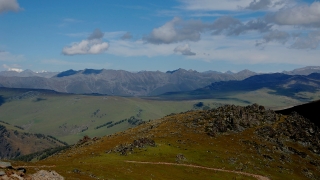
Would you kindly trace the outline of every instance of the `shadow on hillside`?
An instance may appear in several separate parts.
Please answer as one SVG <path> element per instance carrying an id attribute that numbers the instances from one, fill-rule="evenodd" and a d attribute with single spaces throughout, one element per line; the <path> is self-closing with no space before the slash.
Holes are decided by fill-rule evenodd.
<path id="1" fill-rule="evenodd" d="M 0 95 L 0 106 L 5 103 L 5 99 Z"/>

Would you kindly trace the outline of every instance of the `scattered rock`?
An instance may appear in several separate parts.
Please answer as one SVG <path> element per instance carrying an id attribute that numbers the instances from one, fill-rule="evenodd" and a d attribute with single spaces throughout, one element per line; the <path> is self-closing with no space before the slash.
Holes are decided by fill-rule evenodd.
<path id="1" fill-rule="evenodd" d="M 4 162 L 0 161 L 0 168 L 4 168 L 2 169 L 7 168 L 12 168 L 12 166 L 10 162 Z"/>
<path id="2" fill-rule="evenodd" d="M 91 140 L 91 138 L 90 137 L 86 135 L 87 136 L 85 136 L 76 143 L 78 144 L 83 144 Z"/>
<path id="3" fill-rule="evenodd" d="M 58 172 L 52 171 L 41 170 L 36 173 L 32 175 L 31 174 L 32 180 L 64 180 L 64 177 L 63 177 L 57 173 Z"/>
<path id="4" fill-rule="evenodd" d="M 308 170 L 310 169 L 304 168 L 303 167 L 302 172 L 307 178 L 311 179 L 315 179 L 313 173 L 310 171 Z"/>
<path id="5" fill-rule="evenodd" d="M 273 159 L 271 156 L 264 154 L 263 157 L 268 160 L 272 161 Z"/>
<path id="6" fill-rule="evenodd" d="M 0 176 L 6 175 L 7 174 L 3 171 L 0 171 Z"/>
<path id="7" fill-rule="evenodd" d="M 82 172 L 78 169 L 73 169 L 72 173 L 73 172 L 75 173 L 79 173 Z"/>
<path id="8" fill-rule="evenodd" d="M 311 164 L 315 166 L 320 166 L 320 161 L 318 160 L 311 160 L 310 163 Z"/>
<path id="9" fill-rule="evenodd" d="M 226 105 L 218 108 L 205 111 L 199 117 L 195 117 L 193 121 L 192 120 L 192 125 L 187 127 L 198 126 L 204 126 L 206 133 L 211 136 L 215 136 L 218 134 L 230 131 L 236 132 L 240 132 L 246 129 L 251 127 L 255 127 L 264 124 L 271 124 L 279 119 L 279 115 L 274 112 L 275 111 L 269 110 L 265 110 L 265 107 L 255 104 L 248 106 L 244 107 L 232 105 Z"/>
<path id="10" fill-rule="evenodd" d="M 187 158 L 182 154 L 177 154 L 176 157 L 176 162 L 181 163 L 187 160 Z"/>
<path id="11" fill-rule="evenodd" d="M 121 153 L 119 154 L 121 155 L 127 155 L 128 152 L 133 152 L 134 148 L 145 148 L 147 146 L 155 147 L 156 145 L 154 140 L 147 138 L 139 138 L 141 139 L 134 140 L 133 143 L 127 144 L 121 144 L 117 146 L 112 150 L 115 152 Z M 109 151 L 106 151 L 106 153 L 110 153 L 110 149 Z"/>
<path id="12" fill-rule="evenodd" d="M 18 171 L 24 173 L 26 173 L 26 169 L 21 167 L 20 167 L 16 169 Z"/>
<path id="13" fill-rule="evenodd" d="M 313 123 L 309 120 L 298 114 L 294 112 L 285 118 L 274 126 L 272 127 L 268 125 L 263 126 L 257 129 L 255 132 L 258 136 L 265 140 L 275 143 L 275 148 L 273 149 L 284 151 L 282 152 L 288 151 L 298 155 L 303 158 L 307 158 L 307 154 L 305 152 L 301 152 L 291 147 L 286 147 L 283 142 L 289 139 L 292 141 L 297 142 L 303 146 L 308 147 L 309 151 L 313 153 L 320 154 L 320 129 Z"/>

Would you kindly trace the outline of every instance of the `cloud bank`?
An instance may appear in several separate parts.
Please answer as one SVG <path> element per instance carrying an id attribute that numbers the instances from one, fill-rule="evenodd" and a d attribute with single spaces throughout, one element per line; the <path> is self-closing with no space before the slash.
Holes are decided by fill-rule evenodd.
<path id="1" fill-rule="evenodd" d="M 310 5 L 304 4 L 302 5 L 298 5 L 293 7 L 282 9 L 274 13 L 268 15 L 266 19 L 270 22 L 273 23 L 280 25 L 292 25 L 310 27 L 320 27 L 320 2 L 314 2 Z"/>
<path id="2" fill-rule="evenodd" d="M 19 5 L 16 0 L 0 0 L 0 14 L 3 13 L 10 11 L 12 11 L 16 12 L 22 9 L 19 6 Z"/>
<path id="3" fill-rule="evenodd" d="M 132 39 L 132 36 L 130 32 L 126 32 L 125 34 L 121 36 L 122 41 L 123 40 L 127 40 Z"/>
<path id="4" fill-rule="evenodd" d="M 192 56 L 197 54 L 193 52 L 191 52 L 191 47 L 190 49 L 189 44 L 186 44 L 182 46 L 177 46 L 174 50 L 174 52 L 179 53 L 183 54 L 181 55 Z"/>
<path id="5" fill-rule="evenodd" d="M 158 28 L 153 29 L 151 33 L 143 38 L 146 42 L 154 44 L 167 44 L 184 41 L 188 40 L 189 41 L 198 41 L 200 38 L 200 33 L 206 26 L 206 24 L 205 24 L 200 21 L 193 20 L 187 21 L 183 21 L 181 18 L 175 17 L 172 20 L 166 23 L 162 26 Z"/>
<path id="6" fill-rule="evenodd" d="M 21 69 L 17 67 L 19 65 L 12 65 L 16 67 L 12 67 L 5 64 L 3 64 L 2 67 L 6 69 L 8 70 L 6 71 L 10 71 L 21 72 L 24 70 L 22 69 Z"/>
<path id="7" fill-rule="evenodd" d="M 104 35 L 99 29 L 97 29 L 85 40 L 80 41 L 82 42 L 76 42 L 69 46 L 63 48 L 62 53 L 65 55 L 78 55 L 83 54 L 81 55 L 88 54 L 99 54 L 104 52 L 109 48 L 109 44 L 107 42 L 103 42 L 102 39 Z"/>

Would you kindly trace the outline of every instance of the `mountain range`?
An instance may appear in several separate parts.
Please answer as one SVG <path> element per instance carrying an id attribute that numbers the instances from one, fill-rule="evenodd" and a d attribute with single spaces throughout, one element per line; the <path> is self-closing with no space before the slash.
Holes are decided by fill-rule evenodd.
<path id="1" fill-rule="evenodd" d="M 86 69 L 78 71 L 70 70 L 56 74 L 55 76 L 48 78 L 37 76 L 20 77 L 14 76 L 2 76 L 0 79 L 0 87 L 17 88 L 46 89 L 54 90 L 60 92 L 82 94 L 90 94 L 94 93 L 103 94 L 123 96 L 145 96 L 158 95 L 166 92 L 192 90 L 203 87 L 213 82 L 233 80 L 241 80 L 256 74 L 256 73 L 246 70 L 234 74 L 204 73 L 200 73 L 196 71 L 180 69 L 173 71 L 164 72 L 156 71 L 143 71 L 135 73 L 121 70 L 109 70 L 101 69 L 103 70 Z"/>
<path id="2" fill-rule="evenodd" d="M 182 92 L 170 92 L 160 95 L 165 98 L 175 98 L 173 99 L 181 98 L 186 99 L 190 98 L 194 99 L 211 98 L 216 98 L 217 96 L 224 97 L 229 94 L 234 94 L 234 93 L 255 91 L 264 88 L 269 90 L 271 94 L 281 95 L 289 97 L 303 101 L 311 101 L 310 97 L 302 95 L 304 93 L 308 93 L 315 94 L 320 91 L 320 73 L 314 73 L 307 75 L 290 75 L 279 73 L 272 74 L 264 74 L 252 76 L 243 80 L 239 81 L 225 81 L 215 82 L 203 88 L 200 88 L 192 91 Z"/>
<path id="3" fill-rule="evenodd" d="M 191 70 L 179 69 L 172 71 L 163 72 L 157 71 L 152 71 L 130 72 L 122 70 L 109 70 L 103 69 L 99 70 L 89 69 L 83 70 L 70 70 L 58 73 L 50 72 L 35 73 L 30 70 L 26 70 L 20 73 L 11 71 L 6 71 L 0 72 L 0 87 L 17 88 L 44 89 L 49 89 L 59 92 L 81 94 L 102 94 L 124 96 L 154 96 L 169 92 L 192 91 L 209 85 L 216 82 L 229 81 L 240 81 L 259 74 L 248 70 L 244 70 L 237 73 L 233 73 L 229 71 L 224 73 L 213 71 L 199 72 Z M 320 72 L 320 67 L 309 66 L 304 68 L 296 69 L 292 71 L 285 71 L 281 74 L 294 75 L 308 75 L 312 73 Z"/>

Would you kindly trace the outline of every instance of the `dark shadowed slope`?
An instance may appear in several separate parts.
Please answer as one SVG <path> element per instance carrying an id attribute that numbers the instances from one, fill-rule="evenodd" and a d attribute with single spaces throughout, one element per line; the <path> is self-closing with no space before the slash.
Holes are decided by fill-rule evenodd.
<path id="1" fill-rule="evenodd" d="M 301 97 L 296 96 L 297 93 L 304 92 L 314 93 L 320 90 L 320 74 L 314 73 L 307 76 L 301 75 L 290 75 L 279 73 L 275 73 L 273 74 L 265 74 L 252 76 L 248 78 L 241 81 L 227 81 L 215 82 L 208 86 L 193 91 L 185 92 L 180 92 L 166 93 L 161 97 L 176 98 L 174 97 L 191 98 L 208 98 L 223 97 L 227 95 L 236 93 L 253 91 L 265 88 L 273 91 L 273 94 L 285 96 L 305 101 L 310 101 L 310 99 L 304 99 Z"/>
<path id="2" fill-rule="evenodd" d="M 320 126 L 320 111 L 319 113 L 320 107 L 320 100 L 316 100 L 318 101 L 315 101 L 308 103 L 296 106 L 286 109 L 275 111 L 278 113 L 285 114 L 283 115 L 288 115 L 292 113 L 292 112 L 296 112 L 301 115 L 308 119 L 318 126 L 319 128 Z"/>

